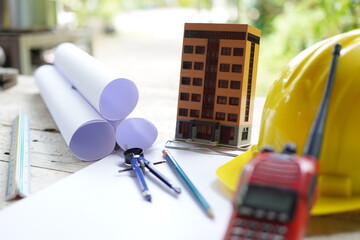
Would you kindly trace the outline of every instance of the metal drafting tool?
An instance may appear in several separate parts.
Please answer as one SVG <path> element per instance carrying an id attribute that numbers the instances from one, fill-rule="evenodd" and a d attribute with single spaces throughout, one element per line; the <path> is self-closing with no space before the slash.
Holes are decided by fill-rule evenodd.
<path id="1" fill-rule="evenodd" d="M 126 168 L 118 170 L 119 174 L 121 172 L 131 171 L 134 169 L 131 167 L 127 168 Z M 163 164 L 161 163 L 166 163 L 166 160 L 162 160 L 162 161 L 153 162 L 152 164 L 154 165 Z"/>
<path id="2" fill-rule="evenodd" d="M 30 122 L 28 116 L 24 114 L 19 113 L 18 117 L 16 117 L 13 124 L 12 135 L 8 173 L 6 195 L 5 197 L 7 201 L 28 196 L 30 193 Z"/>
<path id="3" fill-rule="evenodd" d="M 177 194 L 181 194 L 181 188 L 174 186 L 174 184 L 165 177 L 162 173 L 155 169 L 152 163 L 144 157 L 143 150 L 140 148 L 133 148 L 126 150 L 124 153 L 125 158 L 125 162 L 127 165 L 131 165 L 132 168 L 135 172 L 139 182 L 142 194 L 145 198 L 146 200 L 151 201 L 152 197 L 144 177 L 145 169 L 146 168 L 153 174 L 169 187 L 174 190 Z"/>

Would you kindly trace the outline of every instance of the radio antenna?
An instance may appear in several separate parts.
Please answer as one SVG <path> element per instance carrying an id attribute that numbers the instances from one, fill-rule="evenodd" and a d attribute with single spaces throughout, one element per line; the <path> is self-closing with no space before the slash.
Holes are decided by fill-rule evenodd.
<path id="1" fill-rule="evenodd" d="M 318 159 L 320 154 L 325 126 L 328 107 L 332 89 L 336 71 L 338 60 L 340 53 L 341 49 L 341 45 L 337 43 L 334 47 L 332 53 L 333 57 L 332 60 L 329 74 L 324 95 L 320 104 L 318 112 L 312 126 L 306 143 L 304 147 L 303 156 L 310 156 L 314 157 Z"/>

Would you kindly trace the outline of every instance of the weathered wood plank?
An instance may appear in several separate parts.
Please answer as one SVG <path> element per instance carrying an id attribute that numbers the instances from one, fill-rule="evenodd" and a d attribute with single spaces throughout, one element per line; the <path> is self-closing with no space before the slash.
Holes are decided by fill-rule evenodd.
<path id="1" fill-rule="evenodd" d="M 29 77 L 20 77 L 17 85 L 9 89 L 0 92 L 0 124 L 5 125 L 12 125 L 13 120 L 18 114 L 20 110 L 29 116 L 31 123 L 31 128 L 40 130 L 47 129 L 57 129 L 55 122 L 53 120 L 40 96 L 39 91 L 35 83 L 33 78 Z"/>
<path id="2" fill-rule="evenodd" d="M 9 89 L 0 92 L 0 209 L 14 202 L 5 202 L 5 196 L 6 182 L 10 149 L 11 134 L 13 121 L 18 114 L 20 110 L 29 116 L 30 120 L 30 145 L 31 181 L 32 192 L 35 192 L 54 183 L 59 180 L 93 163 L 91 162 L 85 162 L 74 157 L 57 128 L 55 123 L 40 96 L 39 91 L 32 77 L 28 77 L 20 76 L 17 85 Z"/>
<path id="3" fill-rule="evenodd" d="M 66 144 L 60 133 L 56 132 L 51 132 L 35 130 L 32 129 L 30 132 L 30 152 L 31 166 L 52 170 L 72 173 L 77 171 L 91 164 L 93 162 L 85 162 L 80 160 L 73 156 L 70 150 Z M 0 126 L 0 147 L 1 151 L 0 154 L 0 161 L 9 162 L 10 143 L 12 127 L 8 126 Z"/>

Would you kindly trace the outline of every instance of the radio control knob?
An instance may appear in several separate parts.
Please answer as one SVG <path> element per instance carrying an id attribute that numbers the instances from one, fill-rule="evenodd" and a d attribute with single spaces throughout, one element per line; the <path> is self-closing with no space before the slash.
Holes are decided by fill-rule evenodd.
<path id="1" fill-rule="evenodd" d="M 293 143 L 287 143 L 284 147 L 282 153 L 287 154 L 295 154 L 297 149 L 295 144 Z"/>
<path id="2" fill-rule="evenodd" d="M 264 146 L 261 150 L 261 152 L 274 152 L 274 148 L 272 146 L 268 145 Z"/>

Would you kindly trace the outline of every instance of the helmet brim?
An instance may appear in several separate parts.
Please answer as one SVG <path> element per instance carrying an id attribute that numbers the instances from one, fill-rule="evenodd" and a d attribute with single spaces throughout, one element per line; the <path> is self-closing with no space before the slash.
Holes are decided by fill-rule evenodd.
<path id="1" fill-rule="evenodd" d="M 314 205 L 311 211 L 311 215 L 321 215 L 338 213 L 351 211 L 358 210 L 360 209 L 360 196 L 344 197 L 332 197 L 319 195 L 319 196 Z"/>
<path id="2" fill-rule="evenodd" d="M 219 179 L 231 192 L 235 192 L 237 188 L 241 173 L 245 164 L 253 158 L 257 152 L 257 147 L 255 144 L 251 149 L 238 156 L 232 160 L 221 166 L 217 169 L 216 173 Z M 360 209 L 360 196 L 342 197 L 333 197 L 321 195 L 319 195 L 311 211 L 311 215 L 321 215 L 338 213 L 352 211 Z"/>
<path id="3" fill-rule="evenodd" d="M 216 173 L 219 179 L 230 191 L 235 192 L 237 188 L 238 183 L 241 172 L 244 166 L 249 160 L 253 158 L 254 154 L 251 148 L 249 150 L 240 155 L 223 165 L 217 169 Z"/>

